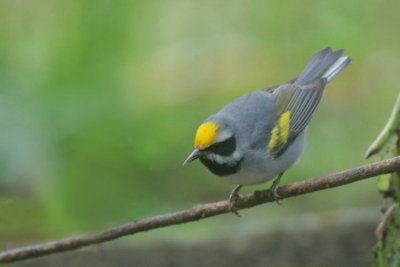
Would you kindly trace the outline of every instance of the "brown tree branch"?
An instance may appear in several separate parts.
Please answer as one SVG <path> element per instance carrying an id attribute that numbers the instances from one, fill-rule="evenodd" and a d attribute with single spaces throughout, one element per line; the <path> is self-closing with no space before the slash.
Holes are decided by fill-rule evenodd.
<path id="1" fill-rule="evenodd" d="M 228 200 L 212 203 L 202 204 L 186 210 L 176 212 L 152 217 L 144 218 L 118 226 L 110 228 L 96 234 L 77 236 L 51 242 L 9 250 L 0 253 L 0 262 L 12 262 L 54 253 L 75 249 L 116 239 L 120 237 L 171 225 L 179 224 L 198 220 L 230 212 Z M 344 171 L 315 178 L 292 183 L 281 187 L 277 191 L 282 198 L 292 197 L 320 190 L 336 187 L 358 181 L 367 178 L 400 170 L 400 156 L 397 157 L 366 165 Z M 270 191 L 264 190 L 262 191 L 257 191 L 252 194 L 241 197 L 238 201 L 237 208 L 242 209 L 248 208 L 265 203 L 274 201 Z"/>

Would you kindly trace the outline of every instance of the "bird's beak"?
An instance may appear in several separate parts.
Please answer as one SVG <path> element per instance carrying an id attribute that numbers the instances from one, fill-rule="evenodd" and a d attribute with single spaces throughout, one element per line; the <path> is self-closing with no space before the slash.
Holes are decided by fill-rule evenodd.
<path id="1" fill-rule="evenodd" d="M 196 147 L 193 151 L 186 159 L 183 163 L 183 165 L 187 165 L 186 164 L 191 162 L 196 159 L 199 158 L 199 157 L 201 153 L 199 149 L 197 148 Z"/>

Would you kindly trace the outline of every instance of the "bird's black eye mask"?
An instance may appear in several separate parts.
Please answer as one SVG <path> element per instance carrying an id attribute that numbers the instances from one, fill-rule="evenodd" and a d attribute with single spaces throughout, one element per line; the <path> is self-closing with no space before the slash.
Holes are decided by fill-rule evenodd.
<path id="1" fill-rule="evenodd" d="M 235 151 L 236 147 L 236 140 L 234 136 L 232 136 L 226 140 L 218 143 L 216 143 L 203 150 L 205 152 L 209 152 L 217 154 L 222 156 L 226 156 L 230 155 Z"/>

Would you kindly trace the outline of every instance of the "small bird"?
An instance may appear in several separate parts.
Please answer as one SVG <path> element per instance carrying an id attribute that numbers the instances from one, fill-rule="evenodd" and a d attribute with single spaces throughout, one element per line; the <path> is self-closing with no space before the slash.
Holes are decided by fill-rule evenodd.
<path id="1" fill-rule="evenodd" d="M 231 193 L 229 199 L 232 211 L 237 214 L 235 203 L 239 197 L 239 191 L 242 186 L 261 184 L 276 177 L 271 187 L 274 198 L 278 201 L 279 197 L 277 191 L 282 174 L 295 163 L 302 154 L 305 144 L 305 131 L 321 99 L 325 86 L 350 64 L 351 58 L 347 56 L 342 57 L 343 49 L 333 51 L 330 46 L 313 55 L 301 74 L 297 77 L 286 83 L 265 88 L 239 97 L 205 120 L 198 128 L 195 136 L 193 152 L 186 158 L 183 165 L 198 159 L 213 173 L 221 178 L 225 182 L 237 185 Z"/>

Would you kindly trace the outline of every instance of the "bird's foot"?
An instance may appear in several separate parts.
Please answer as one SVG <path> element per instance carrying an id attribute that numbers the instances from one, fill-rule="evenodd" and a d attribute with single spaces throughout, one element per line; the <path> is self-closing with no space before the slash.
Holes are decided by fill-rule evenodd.
<path id="1" fill-rule="evenodd" d="M 278 192 L 279 185 L 281 177 L 282 177 L 283 173 L 282 173 L 278 175 L 278 176 L 273 182 L 272 186 L 271 186 L 270 190 L 272 194 L 274 200 L 279 206 L 281 203 L 281 199 L 282 199 Z"/>
<path id="2" fill-rule="evenodd" d="M 240 197 L 239 193 L 238 193 L 242 187 L 242 185 L 239 185 L 233 189 L 231 193 L 229 198 L 230 208 L 229 208 L 231 212 L 235 214 L 236 216 L 241 217 L 236 206 L 237 201 Z"/>
<path id="3" fill-rule="evenodd" d="M 281 203 L 281 197 L 278 193 L 278 185 L 275 185 L 275 182 L 271 187 L 270 189 L 274 200 L 279 206 Z"/>

